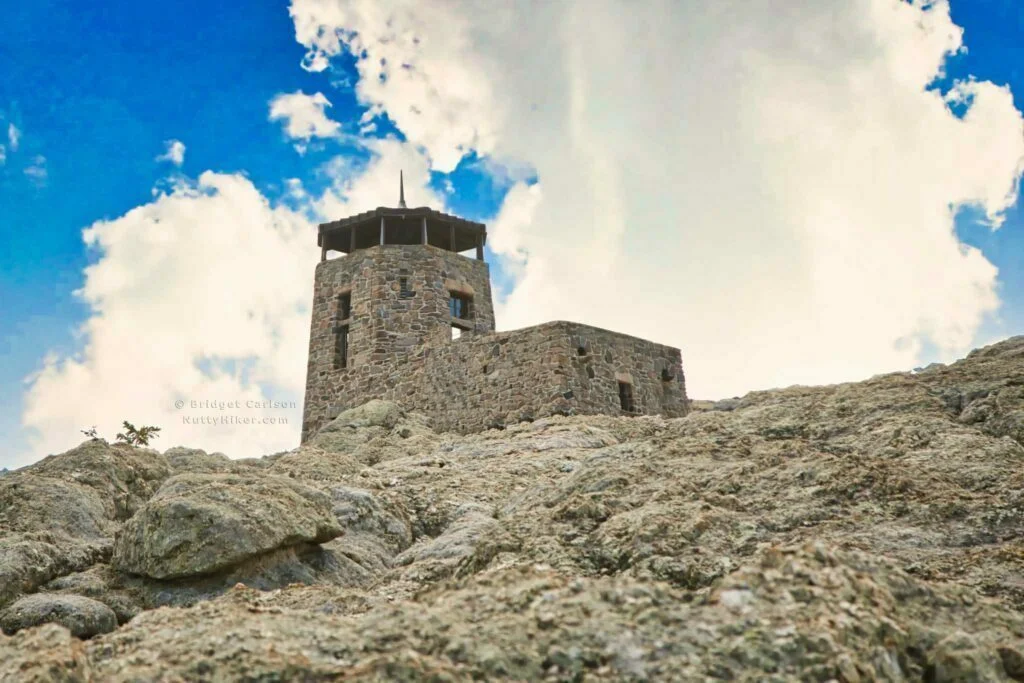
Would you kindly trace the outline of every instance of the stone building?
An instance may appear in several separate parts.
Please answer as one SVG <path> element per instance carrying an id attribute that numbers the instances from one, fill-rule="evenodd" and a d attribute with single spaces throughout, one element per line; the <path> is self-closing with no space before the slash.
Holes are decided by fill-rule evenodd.
<path id="1" fill-rule="evenodd" d="M 688 404 L 679 349 L 577 323 L 558 321 L 509 332 L 495 332 L 489 269 L 484 259 L 485 225 L 423 207 L 407 208 L 401 188 L 398 208 L 384 207 L 318 226 L 321 260 L 316 269 L 302 433 L 303 442 L 340 412 L 375 398 L 389 399 L 429 416 L 437 430 L 465 433 L 555 414 L 659 414 L 671 417 L 686 415 Z M 327 258 L 334 251 L 343 256 Z"/>

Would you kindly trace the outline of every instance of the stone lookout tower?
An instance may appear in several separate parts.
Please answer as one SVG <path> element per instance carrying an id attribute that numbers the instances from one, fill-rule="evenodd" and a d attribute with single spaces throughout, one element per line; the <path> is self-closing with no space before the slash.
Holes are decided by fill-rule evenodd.
<path id="1" fill-rule="evenodd" d="M 593 413 L 684 415 L 688 409 L 679 350 L 632 337 L 579 324 L 562 321 L 496 334 L 488 267 L 484 260 L 485 225 L 423 207 L 407 208 L 402 177 L 397 208 L 382 207 L 318 226 L 321 261 L 316 268 L 302 435 L 303 442 L 343 410 L 374 398 L 386 398 L 428 415 L 438 429 L 468 432 L 553 414 Z"/>

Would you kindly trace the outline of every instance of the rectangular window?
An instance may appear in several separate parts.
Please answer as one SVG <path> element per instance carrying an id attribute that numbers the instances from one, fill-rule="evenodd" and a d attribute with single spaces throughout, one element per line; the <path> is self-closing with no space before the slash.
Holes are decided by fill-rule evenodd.
<path id="1" fill-rule="evenodd" d="M 628 413 L 635 413 L 635 406 L 631 383 L 619 381 L 618 383 L 620 404 L 622 410 Z"/>
<path id="2" fill-rule="evenodd" d="M 450 292 L 450 313 L 452 318 L 467 320 L 471 319 L 472 300 L 470 296 L 455 292 Z"/>
<path id="3" fill-rule="evenodd" d="M 456 340 L 460 338 L 462 334 L 462 329 L 452 324 L 451 331 L 451 339 L 452 341 Z"/>
<path id="4" fill-rule="evenodd" d="M 351 316 L 351 292 L 347 292 L 339 295 L 338 300 L 337 318 L 339 321 L 346 320 Z"/>
<path id="5" fill-rule="evenodd" d="M 348 331 L 349 329 L 347 325 L 335 327 L 334 370 L 342 369 L 347 367 L 348 343 Z"/>
<path id="6" fill-rule="evenodd" d="M 406 277 L 399 277 L 400 293 L 400 298 L 409 298 L 413 297 L 414 293 L 409 286 L 409 279 Z"/>

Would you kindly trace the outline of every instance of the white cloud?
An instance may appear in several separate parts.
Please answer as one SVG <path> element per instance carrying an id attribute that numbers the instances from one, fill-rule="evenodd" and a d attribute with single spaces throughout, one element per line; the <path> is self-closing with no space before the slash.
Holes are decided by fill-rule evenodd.
<path id="1" fill-rule="evenodd" d="M 312 70 L 322 70 L 330 57 L 340 54 L 346 43 L 355 55 L 367 50 L 367 57 L 358 61 L 357 97 L 365 104 L 386 104 L 387 114 L 409 138 L 424 146 L 436 171 L 452 172 L 463 154 L 472 147 L 483 155 L 492 151 L 501 122 L 495 102 L 505 98 L 492 91 L 484 53 L 473 49 L 476 28 L 473 6 L 433 2 L 428 9 L 414 0 L 345 2 L 333 0 L 292 0 L 290 11 L 295 23 L 296 39 L 310 49 L 304 64 Z M 500 18 L 513 10 L 490 3 L 478 7 L 488 19 Z M 518 69 L 517 60 L 506 64 L 490 64 L 495 70 Z M 533 36 L 517 35 L 522 44 Z"/>
<path id="2" fill-rule="evenodd" d="M 176 166 L 181 167 L 184 161 L 186 149 L 185 144 L 178 140 L 174 139 L 165 141 L 165 152 L 154 159 L 159 162 L 165 161 L 171 163 Z"/>
<path id="3" fill-rule="evenodd" d="M 36 155 L 30 164 L 23 169 L 24 175 L 36 186 L 41 187 L 46 184 L 48 177 L 48 173 L 45 156 L 40 155 Z"/>
<path id="4" fill-rule="evenodd" d="M 331 103 L 320 91 L 312 95 L 307 95 L 299 91 L 294 93 L 277 95 L 270 103 L 269 121 L 281 120 L 285 121 L 285 131 L 289 138 L 300 140 L 306 143 L 315 138 L 335 138 L 341 135 L 341 127 L 339 123 L 328 118 L 325 113 L 325 108 L 330 107 Z M 302 154 L 306 145 L 302 143 L 296 146 Z"/>
<path id="5" fill-rule="evenodd" d="M 17 151 L 20 143 L 21 135 L 21 131 L 13 123 L 9 123 L 7 132 L 9 145 L 12 152 Z"/>
<path id="6" fill-rule="evenodd" d="M 68 448 L 82 439 L 77 430 L 96 423 L 102 436 L 113 437 L 122 420 L 161 426 L 160 448 L 183 444 L 223 451 L 235 456 L 267 453 L 296 446 L 300 425 L 312 269 L 318 257 L 312 225 L 289 210 L 271 207 L 245 177 L 206 172 L 194 183 L 181 183 L 171 192 L 114 220 L 97 222 L 82 233 L 85 243 L 99 251 L 99 259 L 86 269 L 84 284 L 78 295 L 93 311 L 82 330 L 86 345 L 78 357 L 48 358 L 42 370 L 31 379 L 21 422 L 30 432 L 31 459 Z M 287 417 L 288 425 L 186 425 L 182 419 L 206 416 Z M 268 398 L 261 387 L 272 388 L 273 396 L 298 402 L 294 410 L 259 410 L 245 408 L 244 402 Z M 174 408 L 176 401 L 242 401 L 241 409 Z"/>
<path id="7" fill-rule="evenodd" d="M 512 259 L 519 279 L 498 315 L 505 328 L 567 317 L 681 346 L 692 396 L 713 397 L 769 386 L 854 379 L 915 365 L 922 341 L 931 341 L 948 357 L 969 348 L 984 316 L 998 308 L 997 271 L 981 254 L 957 242 L 952 211 L 965 204 L 980 207 L 994 222 L 1014 202 L 1024 154 L 1022 119 L 1006 89 L 979 80 L 958 84 L 952 96 L 970 101 L 966 116 L 957 119 L 940 93 L 928 90 L 949 55 L 961 49 L 962 31 L 950 19 L 948 3 L 893 0 L 785 3 L 725 1 L 713 3 L 493 3 L 477 0 L 428 6 L 409 0 L 384 5 L 374 0 L 291 0 L 297 40 L 308 48 L 307 64 L 319 64 L 349 48 L 357 57 L 357 96 L 375 115 L 386 114 L 412 143 L 426 148 L 434 170 L 450 171 L 467 150 L 536 169 L 540 187 L 515 186 L 491 232 L 491 247 Z"/>
<path id="8" fill-rule="evenodd" d="M 404 173 L 405 196 L 409 207 L 429 206 L 445 211 L 445 199 L 430 187 L 430 162 L 415 146 L 400 142 L 394 138 L 368 139 L 363 145 L 372 153 L 371 162 L 364 167 L 356 167 L 345 157 L 337 157 L 323 167 L 322 171 L 333 181 L 331 189 L 315 202 L 315 209 L 317 214 L 331 220 L 373 209 L 380 206 L 397 206 L 399 198 L 399 182 L 400 172 Z"/>

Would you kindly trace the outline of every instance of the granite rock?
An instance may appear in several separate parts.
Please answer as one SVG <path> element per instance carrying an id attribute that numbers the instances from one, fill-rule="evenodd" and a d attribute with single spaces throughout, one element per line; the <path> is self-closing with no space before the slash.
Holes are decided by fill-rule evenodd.
<path id="1" fill-rule="evenodd" d="M 125 524 L 115 540 L 112 563 L 117 570 L 158 579 L 178 578 L 213 573 L 278 549 L 303 543 L 323 543 L 343 533 L 332 513 L 329 499 L 324 493 L 286 478 L 261 473 L 257 475 L 199 474 L 179 475 L 169 479 L 144 508 Z"/>

